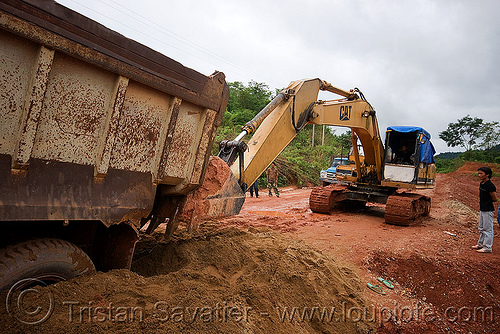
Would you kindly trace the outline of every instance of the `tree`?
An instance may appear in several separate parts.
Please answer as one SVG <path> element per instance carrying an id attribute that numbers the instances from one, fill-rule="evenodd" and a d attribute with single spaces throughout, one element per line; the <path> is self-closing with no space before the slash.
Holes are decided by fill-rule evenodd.
<path id="1" fill-rule="evenodd" d="M 243 110 L 249 110 L 253 111 L 255 115 L 269 103 L 272 93 L 269 89 L 268 86 L 263 83 L 258 83 L 254 81 L 250 81 L 247 86 L 240 82 L 232 82 L 228 83 L 230 90 L 230 94 L 227 109 L 233 116 Z M 251 120 L 251 118 L 244 122 Z M 244 124 L 237 124 L 242 125 Z"/>
<path id="2" fill-rule="evenodd" d="M 240 82 L 229 82 L 228 85 L 230 90 L 230 94 L 228 104 L 220 126 L 217 131 L 212 150 L 212 154 L 217 155 L 219 150 L 218 143 L 223 140 L 233 140 L 241 131 L 241 127 L 249 121 L 262 109 L 269 103 L 272 93 L 266 84 L 252 81 L 246 85 Z"/>
<path id="3" fill-rule="evenodd" d="M 500 143 L 500 123 L 496 121 L 492 122 L 488 122 L 483 125 L 481 133 L 483 141 L 481 144 L 481 147 L 487 150 L 491 149 L 495 146 Z"/>
<path id="4" fill-rule="evenodd" d="M 468 115 L 458 120 L 456 123 L 449 123 L 447 129 L 439 133 L 439 137 L 445 141 L 449 147 L 453 147 L 460 146 L 465 148 L 468 153 L 476 145 L 478 140 L 482 137 L 483 123 L 483 119 L 475 117 L 473 118 L 469 115 Z"/>
<path id="5" fill-rule="evenodd" d="M 337 136 L 338 144 L 341 148 L 342 149 L 342 153 L 344 156 L 348 156 L 350 152 L 351 146 L 352 148 L 351 137 L 351 132 L 350 130 L 346 132 Z"/>

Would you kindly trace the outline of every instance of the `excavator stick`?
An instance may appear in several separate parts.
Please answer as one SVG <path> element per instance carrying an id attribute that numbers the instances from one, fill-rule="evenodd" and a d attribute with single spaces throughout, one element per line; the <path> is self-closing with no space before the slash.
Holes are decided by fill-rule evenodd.
<path id="1" fill-rule="evenodd" d="M 431 202 L 430 197 L 412 193 L 399 193 L 389 196 L 386 205 L 385 218 L 385 222 L 389 224 L 403 226 L 409 226 L 416 223 L 420 217 L 428 216 L 430 212 Z"/>

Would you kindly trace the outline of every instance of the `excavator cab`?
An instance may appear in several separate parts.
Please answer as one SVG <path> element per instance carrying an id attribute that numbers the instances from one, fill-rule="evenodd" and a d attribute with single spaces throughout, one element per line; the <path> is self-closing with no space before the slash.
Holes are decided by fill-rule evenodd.
<path id="1" fill-rule="evenodd" d="M 430 135 L 427 131 L 420 127 L 408 126 L 394 126 L 388 128 L 386 132 L 385 145 L 385 150 L 383 166 L 383 178 L 382 185 L 387 186 L 392 186 L 400 188 L 430 188 L 434 186 L 435 176 L 436 172 L 434 156 L 435 151 L 430 139 Z"/>

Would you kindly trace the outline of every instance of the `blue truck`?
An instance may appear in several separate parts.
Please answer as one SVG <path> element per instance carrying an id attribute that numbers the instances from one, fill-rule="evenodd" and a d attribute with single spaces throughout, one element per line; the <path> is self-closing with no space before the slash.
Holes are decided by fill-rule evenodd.
<path id="1" fill-rule="evenodd" d="M 320 175 L 320 181 L 324 187 L 325 186 L 333 183 L 337 183 L 336 174 L 336 172 L 337 166 L 342 165 L 350 165 L 351 163 L 349 159 L 345 157 L 337 157 L 339 158 L 334 158 L 330 167 L 325 170 L 321 170 Z"/>

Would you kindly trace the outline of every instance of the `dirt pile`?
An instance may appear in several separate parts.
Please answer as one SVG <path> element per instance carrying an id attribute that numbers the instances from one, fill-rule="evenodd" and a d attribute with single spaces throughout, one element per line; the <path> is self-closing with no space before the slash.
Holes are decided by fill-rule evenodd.
<path id="1" fill-rule="evenodd" d="M 221 217 L 237 214 L 240 210 L 244 202 L 245 196 L 230 169 L 228 165 L 221 159 L 215 156 L 211 156 L 206 169 L 202 185 L 197 189 L 187 195 L 187 199 L 180 211 L 178 215 L 178 220 L 183 222 L 190 231 L 197 228 L 201 219 Z"/>
<path id="2" fill-rule="evenodd" d="M 448 178 L 446 179 L 447 187 L 449 187 L 450 195 L 454 198 L 460 201 L 476 211 L 479 211 L 479 179 L 477 176 L 477 171 L 480 166 L 487 166 L 491 168 L 493 172 L 493 176 L 491 180 L 496 186 L 498 192 L 500 189 L 500 169 L 497 164 L 491 163 L 467 162 L 456 171 L 448 174 Z"/>
<path id="3" fill-rule="evenodd" d="M 26 325 L 4 314 L 0 319 L 3 328 L 25 333 L 35 332 L 110 333 L 155 333 L 160 332 L 205 333 L 368 333 L 374 331 L 376 319 L 364 317 L 370 308 L 362 296 L 360 279 L 348 269 L 341 267 L 332 259 L 306 245 L 301 241 L 291 239 L 268 229 L 251 228 L 247 231 L 231 228 L 198 231 L 196 236 L 189 239 L 179 239 L 166 244 L 155 244 L 154 240 L 145 240 L 146 246 L 138 248 L 146 255 L 134 262 L 133 271 L 117 270 L 56 284 L 42 289 L 50 291 L 54 305 L 54 312 L 45 322 L 35 325 Z M 148 248 L 152 249 L 149 254 L 143 252 Z"/>

